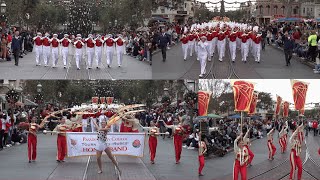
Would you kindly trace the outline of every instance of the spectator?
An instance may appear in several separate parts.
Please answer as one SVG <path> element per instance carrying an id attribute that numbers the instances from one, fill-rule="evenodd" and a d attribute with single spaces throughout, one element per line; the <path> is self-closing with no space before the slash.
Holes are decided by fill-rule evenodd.
<path id="1" fill-rule="evenodd" d="M 318 46 L 317 42 L 317 38 L 318 38 L 314 30 L 312 30 L 310 36 L 308 37 L 309 53 L 310 57 L 312 62 L 315 62 L 317 54 L 317 46 L 318 48 L 317 44 Z"/>
<path id="2" fill-rule="evenodd" d="M 19 62 L 20 52 L 22 41 L 20 36 L 19 35 L 19 31 L 16 31 L 15 34 L 14 38 L 13 38 L 11 46 L 12 52 L 14 56 L 15 60 L 15 65 L 18 66 Z"/>
<path id="3" fill-rule="evenodd" d="M 290 63 L 292 57 L 294 46 L 294 40 L 289 36 L 288 32 L 285 32 L 284 37 L 283 35 L 282 40 L 284 44 L 284 51 L 286 63 L 286 66 L 288 66 L 292 63 Z"/>

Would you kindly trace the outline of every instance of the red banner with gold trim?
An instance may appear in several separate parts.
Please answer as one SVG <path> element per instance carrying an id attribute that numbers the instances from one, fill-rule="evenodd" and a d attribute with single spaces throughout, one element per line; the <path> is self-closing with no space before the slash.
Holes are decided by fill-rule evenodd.
<path id="1" fill-rule="evenodd" d="M 295 108 L 295 109 L 299 111 L 304 112 L 306 97 L 307 92 L 309 84 L 309 83 L 304 82 L 295 80 L 291 80 L 292 89 L 293 93 L 293 97 Z"/>
<path id="2" fill-rule="evenodd" d="M 211 92 L 203 91 L 199 91 L 198 94 L 198 116 L 206 116 L 208 111 L 208 108 L 212 92 L 211 94 Z"/>
<path id="3" fill-rule="evenodd" d="M 253 96 L 252 97 L 251 104 L 250 102 L 250 107 L 248 113 L 250 115 L 257 113 L 256 112 L 256 107 L 258 99 L 258 95 L 259 93 L 258 92 L 254 92 Z"/>
<path id="4" fill-rule="evenodd" d="M 282 98 L 281 97 L 277 95 L 277 103 L 276 104 L 275 115 L 279 115 L 280 113 L 282 101 Z"/>
<path id="5" fill-rule="evenodd" d="M 100 104 L 104 104 L 106 102 L 106 98 L 104 97 L 100 97 Z"/>
<path id="6" fill-rule="evenodd" d="M 114 97 L 106 97 L 106 101 L 108 105 L 109 105 L 113 103 Z"/>
<path id="7" fill-rule="evenodd" d="M 250 104 L 253 96 L 254 90 L 254 84 L 252 83 L 240 80 L 241 81 L 236 81 L 232 82 L 233 90 L 234 94 L 235 110 L 236 111 L 249 111 L 250 107 Z"/>
<path id="8" fill-rule="evenodd" d="M 289 111 L 289 104 L 290 106 L 289 102 L 285 101 L 283 104 L 283 117 L 288 117 Z"/>
<path id="9" fill-rule="evenodd" d="M 92 104 L 98 104 L 99 102 L 99 97 L 92 97 Z"/>

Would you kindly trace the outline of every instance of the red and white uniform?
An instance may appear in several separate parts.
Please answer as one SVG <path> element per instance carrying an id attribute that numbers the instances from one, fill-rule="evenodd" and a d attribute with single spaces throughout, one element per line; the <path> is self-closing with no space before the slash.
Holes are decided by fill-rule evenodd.
<path id="1" fill-rule="evenodd" d="M 248 55 L 249 51 L 249 41 L 248 43 L 249 38 L 248 34 L 244 34 L 246 33 L 242 34 L 240 37 L 241 41 L 241 49 L 242 61 L 246 62 L 247 60 Z"/>
<path id="2" fill-rule="evenodd" d="M 150 127 L 149 134 L 150 132 L 149 139 L 149 145 L 150 157 L 150 161 L 153 162 L 154 162 L 156 154 L 157 144 L 157 136 L 158 135 L 154 134 L 158 132 L 157 127 Z"/>
<path id="3" fill-rule="evenodd" d="M 62 57 L 64 66 L 66 67 L 68 62 L 69 46 L 71 42 L 71 40 L 66 37 L 64 38 L 59 42 L 61 42 L 62 50 L 61 49 L 62 53 Z"/>
<path id="4" fill-rule="evenodd" d="M 297 179 L 300 180 L 301 180 L 302 174 L 302 162 L 300 156 L 302 148 L 301 144 L 299 139 L 295 138 L 297 139 L 292 139 L 290 143 L 291 143 L 290 161 L 291 168 L 290 172 L 290 176 L 289 178 L 293 180 L 294 178 L 295 180 L 295 172 L 297 168 L 298 170 L 298 175 Z"/>
<path id="5" fill-rule="evenodd" d="M 112 63 L 114 52 L 114 45 L 115 43 L 113 38 L 109 37 L 105 39 L 106 54 L 107 64 L 109 65 L 113 64 Z"/>
<path id="6" fill-rule="evenodd" d="M 241 37 L 243 34 L 243 32 L 239 30 L 237 33 L 237 41 L 236 39 L 237 45 L 237 49 L 240 50 L 241 48 Z"/>
<path id="7" fill-rule="evenodd" d="M 58 132 L 60 132 L 57 137 L 57 160 L 62 161 L 64 160 L 67 153 L 67 149 L 66 138 L 65 132 L 67 132 L 68 128 L 65 124 L 60 124 L 62 125 L 58 125 L 57 130 L 58 128 Z"/>
<path id="8" fill-rule="evenodd" d="M 268 135 L 266 136 L 268 136 L 268 140 L 267 144 L 269 152 L 269 158 L 270 160 L 273 159 L 274 156 L 276 152 L 276 148 L 273 143 L 273 136 L 272 138 L 273 134 L 272 133 Z"/>
<path id="9" fill-rule="evenodd" d="M 253 34 L 252 37 L 252 49 L 253 55 L 255 59 L 256 62 L 260 62 L 260 57 L 261 47 L 261 43 L 262 39 L 261 35 L 257 35 Z"/>
<path id="10" fill-rule="evenodd" d="M 197 46 L 198 46 L 197 49 L 198 58 L 200 61 L 200 67 L 201 65 L 200 69 L 201 73 L 200 75 L 202 75 L 206 74 L 206 66 L 207 60 L 210 55 L 209 54 L 209 46 L 207 42 L 204 42 L 200 41 Z"/>
<path id="11" fill-rule="evenodd" d="M 28 157 L 29 161 L 34 160 L 36 160 L 37 154 L 37 137 L 36 133 L 38 129 L 39 126 L 35 123 L 30 123 L 29 131 L 28 136 Z"/>
<path id="12" fill-rule="evenodd" d="M 80 65 L 83 54 L 83 47 L 85 46 L 84 42 L 80 39 L 79 39 L 74 42 L 75 50 L 75 57 L 77 69 L 80 69 Z"/>
<path id="13" fill-rule="evenodd" d="M 58 39 L 54 37 L 54 39 L 53 37 L 50 41 L 51 45 L 51 55 L 53 63 L 53 67 L 57 67 L 56 66 L 58 62 L 59 56 L 59 41 Z"/>
<path id="14" fill-rule="evenodd" d="M 213 55 L 216 51 L 214 50 L 216 50 L 218 39 L 218 33 L 219 31 L 214 30 L 212 33 L 213 40 L 212 41 L 212 46 L 213 50 L 212 48 Z"/>
<path id="15" fill-rule="evenodd" d="M 229 36 L 228 34 L 229 42 L 229 47 L 231 56 L 231 60 L 234 61 L 235 61 L 236 55 L 236 44 L 237 34 L 238 33 L 235 32 L 231 33 Z"/>
<path id="16" fill-rule="evenodd" d="M 93 39 L 92 38 L 89 38 L 85 39 L 85 40 L 87 55 L 87 68 L 92 68 L 92 64 L 94 56 L 95 50 L 94 52 L 95 44 L 95 43 Z"/>
<path id="17" fill-rule="evenodd" d="M 199 175 L 202 174 L 202 171 L 205 165 L 205 159 L 203 153 L 205 149 L 206 145 L 204 141 L 200 141 L 199 144 L 199 151 L 202 151 L 200 156 L 200 153 L 199 156 L 199 167 L 198 171 Z"/>
<path id="18" fill-rule="evenodd" d="M 105 41 L 100 38 L 96 38 L 98 39 L 95 39 L 95 55 L 97 66 L 98 67 L 100 67 L 101 63 L 102 54 L 102 50 L 104 42 Z"/>
<path id="19" fill-rule="evenodd" d="M 174 126 L 174 133 L 173 137 L 175 153 L 176 163 L 179 163 L 181 158 L 182 149 L 183 135 L 183 131 L 182 127 L 178 126 Z"/>
<path id="20" fill-rule="evenodd" d="M 116 45 L 117 56 L 118 64 L 119 68 L 122 65 L 123 57 L 125 50 L 125 41 L 126 43 L 125 39 L 121 38 L 123 37 L 119 37 L 114 40 Z"/>
<path id="21" fill-rule="evenodd" d="M 235 144 L 235 159 L 233 169 L 233 180 L 238 180 L 239 172 L 241 176 L 241 180 L 246 180 L 247 178 L 247 164 L 246 160 L 247 160 L 249 155 L 248 150 L 246 147 L 240 148 L 238 147 L 236 141 Z"/>
<path id="22" fill-rule="evenodd" d="M 214 35 L 213 34 L 209 32 L 206 37 L 207 37 L 207 42 L 209 46 L 209 60 L 211 60 L 211 58 L 213 55 L 213 43 Z"/>
<path id="23" fill-rule="evenodd" d="M 39 35 L 33 38 L 34 42 L 34 47 L 36 59 L 36 65 L 40 65 L 40 56 L 41 56 L 43 52 L 42 37 Z"/>
<path id="24" fill-rule="evenodd" d="M 47 66 L 48 66 L 49 61 L 51 52 L 51 47 L 50 47 L 51 45 L 50 40 L 48 36 L 47 36 L 43 38 L 43 55 L 44 65 Z"/>
<path id="25" fill-rule="evenodd" d="M 187 36 L 188 40 L 188 49 L 190 49 L 190 57 L 193 56 L 193 53 L 195 49 L 195 40 L 196 42 L 195 38 L 196 38 L 194 34 L 192 33 L 191 33 Z"/>
<path id="26" fill-rule="evenodd" d="M 188 59 L 187 58 L 188 53 L 189 41 L 189 37 L 185 35 L 184 34 L 180 40 L 182 44 L 182 49 L 184 60 Z"/>
<path id="27" fill-rule="evenodd" d="M 244 147 L 247 148 L 249 157 L 248 162 L 248 164 L 251 164 L 253 159 L 254 159 L 254 153 L 251 151 L 249 145 L 250 147 L 250 140 L 251 139 L 248 138 L 244 139 L 244 143 L 245 143 Z"/>
<path id="28" fill-rule="evenodd" d="M 218 36 L 218 40 L 217 45 L 219 57 L 219 61 L 222 61 L 225 53 L 225 40 L 226 36 L 225 32 L 221 32 L 223 31 L 219 32 Z"/>

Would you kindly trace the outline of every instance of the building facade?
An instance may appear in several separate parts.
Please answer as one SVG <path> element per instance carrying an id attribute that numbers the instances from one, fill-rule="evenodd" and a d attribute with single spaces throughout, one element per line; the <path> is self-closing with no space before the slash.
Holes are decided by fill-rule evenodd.
<path id="1" fill-rule="evenodd" d="M 256 19 L 257 23 L 261 24 L 266 23 L 266 24 L 270 23 L 271 20 L 279 18 L 287 17 L 287 12 L 290 17 L 301 17 L 300 14 L 300 9 L 301 9 L 299 1 L 297 0 L 291 4 L 291 10 L 292 11 L 288 12 L 288 6 L 278 0 L 258 0 L 256 4 Z"/>
<path id="2" fill-rule="evenodd" d="M 6 95 L 8 91 L 12 90 L 12 89 L 19 93 L 21 93 L 23 89 L 24 85 L 24 81 L 20 80 L 0 80 L 0 109 L 1 111 L 9 108 L 9 105 L 6 99 Z M 20 95 L 19 100 L 19 102 L 23 102 L 23 97 L 24 96 Z"/>

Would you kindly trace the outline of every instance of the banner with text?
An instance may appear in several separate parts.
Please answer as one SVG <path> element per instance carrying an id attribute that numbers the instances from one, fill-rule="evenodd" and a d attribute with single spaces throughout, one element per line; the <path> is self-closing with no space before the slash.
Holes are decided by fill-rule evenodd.
<path id="1" fill-rule="evenodd" d="M 107 138 L 106 144 L 110 149 L 113 155 L 123 155 L 128 156 L 143 157 L 145 141 L 145 133 L 108 133 Z M 67 143 L 67 156 L 70 157 L 83 156 L 96 155 L 95 147 L 97 147 L 97 133 L 91 132 L 81 132 L 77 133 L 72 132 L 66 133 Z"/>

